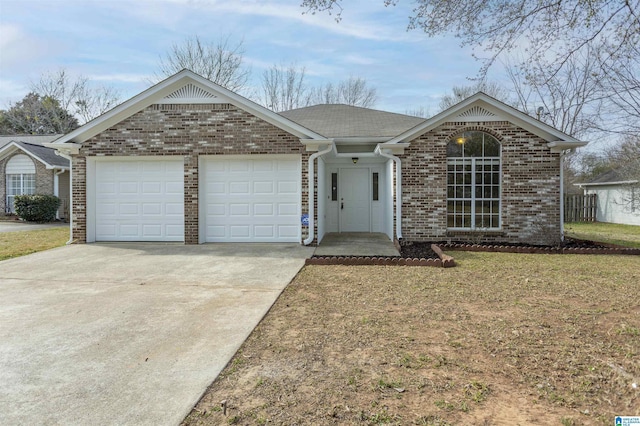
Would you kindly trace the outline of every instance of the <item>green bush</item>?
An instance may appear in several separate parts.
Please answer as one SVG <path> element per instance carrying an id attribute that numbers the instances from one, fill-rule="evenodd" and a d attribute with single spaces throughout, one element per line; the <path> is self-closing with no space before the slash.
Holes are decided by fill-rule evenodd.
<path id="1" fill-rule="evenodd" d="M 38 194 L 33 195 L 17 195 L 14 199 L 14 208 L 17 216 L 26 221 L 40 223 L 53 221 L 56 217 L 56 212 L 60 205 L 61 201 L 58 197 L 52 195 Z"/>

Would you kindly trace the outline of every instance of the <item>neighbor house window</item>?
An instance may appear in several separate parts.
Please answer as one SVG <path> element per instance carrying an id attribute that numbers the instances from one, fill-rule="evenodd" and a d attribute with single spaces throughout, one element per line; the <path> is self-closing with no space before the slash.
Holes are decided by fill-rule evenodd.
<path id="1" fill-rule="evenodd" d="M 35 194 L 36 185 L 35 184 L 35 166 L 32 160 L 26 155 L 20 154 L 14 156 L 8 161 L 5 172 L 6 174 L 6 193 L 7 197 L 6 204 L 6 209 L 10 214 L 15 212 L 13 204 L 15 195 Z"/>
<path id="2" fill-rule="evenodd" d="M 500 143 L 492 136 L 483 132 L 474 131 L 461 134 L 453 138 L 447 145 L 447 225 L 448 229 L 472 230 L 501 228 L 500 219 L 501 150 Z"/>

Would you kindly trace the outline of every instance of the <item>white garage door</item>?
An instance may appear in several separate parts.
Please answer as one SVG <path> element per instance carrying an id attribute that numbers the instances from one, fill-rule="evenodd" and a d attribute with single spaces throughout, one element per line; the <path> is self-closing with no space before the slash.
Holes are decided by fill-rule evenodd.
<path id="1" fill-rule="evenodd" d="M 96 176 L 95 241 L 184 241 L 184 177 L 182 159 L 170 160 L 114 161 L 98 161 L 95 168 Z"/>
<path id="2" fill-rule="evenodd" d="M 211 158 L 204 160 L 201 183 L 204 187 L 204 207 L 205 223 L 204 238 L 206 242 L 300 242 L 300 222 L 301 174 L 299 157 L 273 158 L 266 156 L 257 158 Z"/>

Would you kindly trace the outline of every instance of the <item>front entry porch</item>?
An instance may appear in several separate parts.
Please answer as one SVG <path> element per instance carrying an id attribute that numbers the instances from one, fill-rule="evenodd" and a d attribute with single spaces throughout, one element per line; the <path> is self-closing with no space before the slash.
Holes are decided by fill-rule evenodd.
<path id="1" fill-rule="evenodd" d="M 394 244 L 385 233 L 347 232 L 340 233 L 327 233 L 319 244 L 314 253 L 315 256 L 401 256 Z"/>

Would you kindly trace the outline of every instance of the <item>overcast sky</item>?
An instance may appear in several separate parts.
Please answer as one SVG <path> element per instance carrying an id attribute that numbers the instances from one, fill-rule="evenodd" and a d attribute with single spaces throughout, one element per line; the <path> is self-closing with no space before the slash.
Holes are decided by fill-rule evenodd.
<path id="1" fill-rule="evenodd" d="M 411 2 L 405 1 L 394 7 L 383 7 L 383 0 L 349 0 L 339 22 L 327 14 L 305 14 L 298 0 L 0 0 L 0 109 L 26 96 L 31 81 L 37 80 L 42 73 L 63 68 L 73 74 L 81 74 L 96 82 L 118 87 L 124 100 L 146 89 L 158 68 L 158 58 L 174 44 L 196 34 L 203 40 L 215 41 L 228 34 L 235 40 L 244 40 L 245 60 L 252 68 L 252 85 L 258 87 L 263 71 L 273 63 L 305 66 L 309 84 L 337 82 L 351 75 L 364 78 L 379 92 L 376 108 L 402 113 L 422 107 L 432 114 L 438 113 L 439 98 L 453 86 L 469 84 L 468 77 L 474 77 L 481 65 L 472 58 L 470 48 L 460 48 L 458 40 L 451 38 L 428 38 L 419 31 L 407 31 L 408 17 L 411 13 Z"/>

